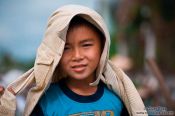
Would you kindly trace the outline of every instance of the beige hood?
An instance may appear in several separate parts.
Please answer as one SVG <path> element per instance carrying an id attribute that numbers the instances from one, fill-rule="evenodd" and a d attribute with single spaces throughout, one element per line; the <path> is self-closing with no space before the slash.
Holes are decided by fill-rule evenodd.
<path id="1" fill-rule="evenodd" d="M 110 42 L 110 38 L 109 33 L 105 24 L 101 16 L 94 11 L 86 7 L 77 5 L 67 5 L 69 6 L 64 6 L 58 9 L 53 13 L 49 19 L 47 28 L 45 33 L 45 37 L 41 45 L 42 48 L 43 46 L 42 44 L 49 49 L 50 49 L 51 52 L 53 52 L 54 66 L 53 64 L 54 68 L 59 62 L 59 58 L 61 54 L 62 56 L 64 44 L 66 40 L 66 35 L 69 24 L 71 20 L 74 16 L 78 15 L 82 17 L 94 25 L 100 30 L 102 31 L 102 32 L 105 36 L 106 40 L 103 53 L 100 61 L 99 66 L 97 70 L 97 80 L 93 83 L 90 84 L 93 85 L 97 85 L 99 81 L 101 77 L 102 79 L 102 74 L 104 67 L 107 62 L 109 51 Z M 41 62 L 40 59 L 36 59 L 39 60 L 36 62 Z"/>
<path id="2" fill-rule="evenodd" d="M 41 44 L 38 49 L 35 63 L 33 68 L 24 74 L 17 80 L 9 85 L 12 87 L 17 94 L 30 85 L 31 87 L 28 93 L 24 115 L 29 115 L 32 111 L 37 102 L 42 94 L 46 89 L 52 81 L 53 73 L 55 69 L 59 62 L 63 52 L 66 39 L 66 34 L 71 20 L 74 16 L 78 15 L 85 19 L 96 26 L 105 36 L 106 41 L 105 42 L 104 48 L 96 74 L 97 78 L 93 83 L 90 83 L 90 85 L 97 85 L 100 79 L 111 89 L 120 96 L 124 103 L 130 115 L 138 115 L 137 112 L 146 112 L 144 109 L 144 105 L 139 95 L 134 86 L 128 77 L 119 69 L 112 65 L 108 59 L 110 42 L 110 38 L 108 30 L 102 18 L 99 14 L 92 10 L 86 7 L 77 5 L 68 5 L 62 7 L 58 9 L 53 13 L 49 19 L 44 38 Z M 0 109 L 3 109 L 4 112 L 8 110 L 10 115 L 14 113 L 16 108 L 15 105 L 15 97 L 10 93 L 6 90 L 4 94 L 1 98 L 1 102 Z"/>

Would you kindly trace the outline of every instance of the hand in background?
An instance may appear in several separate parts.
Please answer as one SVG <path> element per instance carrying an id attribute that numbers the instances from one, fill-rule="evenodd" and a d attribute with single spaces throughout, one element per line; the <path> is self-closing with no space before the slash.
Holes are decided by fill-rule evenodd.
<path id="1" fill-rule="evenodd" d="M 0 97 L 4 92 L 4 87 L 0 85 Z"/>
<path id="2" fill-rule="evenodd" d="M 0 86 L 0 97 L 4 92 L 5 90 L 3 86 L 1 84 Z M 14 95 L 15 95 L 15 93 L 11 87 L 7 88 L 8 90 L 9 91 Z"/>

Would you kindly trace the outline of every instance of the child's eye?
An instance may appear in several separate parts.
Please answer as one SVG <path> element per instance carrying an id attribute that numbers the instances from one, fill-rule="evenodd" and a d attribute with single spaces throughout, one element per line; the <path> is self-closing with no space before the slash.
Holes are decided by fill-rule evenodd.
<path id="1" fill-rule="evenodd" d="M 64 50 L 69 50 L 71 48 L 69 46 L 65 46 Z"/>
<path id="2" fill-rule="evenodd" d="M 94 44 L 89 43 L 81 45 L 84 47 L 94 46 L 92 45 Z"/>

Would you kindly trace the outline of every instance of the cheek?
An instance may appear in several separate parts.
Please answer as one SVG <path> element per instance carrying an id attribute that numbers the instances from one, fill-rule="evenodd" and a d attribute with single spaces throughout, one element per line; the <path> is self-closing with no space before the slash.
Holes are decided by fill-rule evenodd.
<path id="1" fill-rule="evenodd" d="M 96 57 L 100 58 L 102 53 L 102 50 L 100 44 L 99 47 L 98 45 L 94 51 L 96 55 Z"/>
<path id="2" fill-rule="evenodd" d="M 89 57 L 89 59 L 91 59 L 94 64 L 95 62 L 95 64 L 99 62 L 101 55 L 101 50 L 97 48 L 95 49 L 93 49 L 87 53 Z"/>

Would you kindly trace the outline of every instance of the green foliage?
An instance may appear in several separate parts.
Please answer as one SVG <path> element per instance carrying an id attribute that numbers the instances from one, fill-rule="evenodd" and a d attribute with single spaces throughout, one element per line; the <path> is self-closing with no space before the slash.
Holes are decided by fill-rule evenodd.
<path id="1" fill-rule="evenodd" d="M 111 43 L 109 57 L 115 56 L 113 55 L 117 54 L 117 41 L 116 34 L 111 34 Z"/>
<path id="2" fill-rule="evenodd" d="M 0 73 L 4 73 L 12 69 L 17 69 L 24 70 L 25 71 L 29 69 L 33 66 L 34 62 L 34 60 L 33 59 L 29 61 L 27 61 L 23 62 L 25 61 L 21 62 L 23 61 L 18 61 L 14 59 L 8 54 L 6 53 L 5 55 L 5 53 L 1 55 L 0 68 Z"/>

